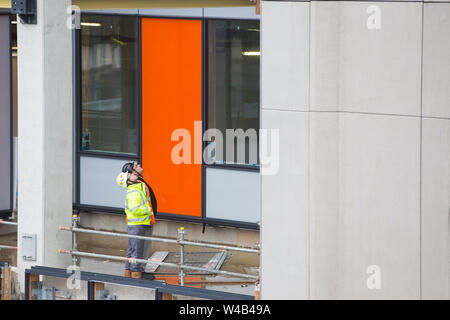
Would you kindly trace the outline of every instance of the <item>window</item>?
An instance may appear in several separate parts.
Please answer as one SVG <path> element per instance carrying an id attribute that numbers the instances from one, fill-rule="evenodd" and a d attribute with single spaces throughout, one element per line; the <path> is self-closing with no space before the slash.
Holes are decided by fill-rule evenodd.
<path id="1" fill-rule="evenodd" d="M 137 155 L 138 149 L 138 126 L 137 116 L 138 110 L 137 87 L 137 18 L 132 16 L 117 16 L 83 15 L 81 21 L 81 40 L 82 44 L 81 53 L 81 107 L 82 111 L 81 126 L 81 151 L 104 152 Z"/>
<path id="2" fill-rule="evenodd" d="M 204 222 L 255 229 L 260 218 L 260 183 L 258 149 L 260 101 L 260 21 L 246 15 L 239 15 L 239 20 L 231 18 L 208 18 L 200 9 L 200 16 L 195 18 L 160 16 L 82 14 L 81 29 L 76 38 L 78 54 L 77 64 L 77 98 L 80 102 L 77 107 L 80 148 L 76 150 L 75 195 L 75 206 L 82 209 L 111 212 L 123 212 L 123 191 L 113 181 L 124 163 L 133 160 L 140 160 L 145 170 L 144 176 L 155 192 L 158 202 L 158 218 Z M 174 154 L 183 158 L 182 164 L 174 158 Z M 184 141 L 182 151 L 174 148 Z M 184 136 L 173 135 L 179 128 Z M 107 182 L 107 187 L 98 187 Z"/>
<path id="3" fill-rule="evenodd" d="M 11 192 L 11 174 L 12 176 L 11 167 L 11 154 L 12 148 L 11 125 L 11 71 L 11 59 L 10 36 L 10 17 L 7 15 L 0 15 L 0 165 L 0 179 L 1 183 L 0 188 L 0 212 L 9 211 L 11 210 Z"/>
<path id="4" fill-rule="evenodd" d="M 208 130 L 206 136 L 209 142 L 205 155 L 206 163 L 217 163 L 247 165 L 255 165 L 259 164 L 258 153 L 259 113 L 259 64 L 260 60 L 259 21 L 223 20 L 208 20 L 208 61 L 207 126 Z M 219 148 L 221 142 L 224 148 Z"/>

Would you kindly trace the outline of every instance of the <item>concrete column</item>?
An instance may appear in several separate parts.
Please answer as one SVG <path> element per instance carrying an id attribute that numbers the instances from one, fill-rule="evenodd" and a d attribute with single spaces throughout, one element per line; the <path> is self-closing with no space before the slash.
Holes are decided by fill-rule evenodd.
<path id="1" fill-rule="evenodd" d="M 421 205 L 422 215 L 422 299 L 450 299 L 450 141 L 450 94 L 448 89 L 450 85 L 450 62 L 448 58 L 450 54 L 450 43 L 448 39 L 450 28 L 450 3 L 424 3 L 424 22 L 422 79 L 423 87 L 422 110 L 422 197 Z"/>
<path id="2" fill-rule="evenodd" d="M 449 94 L 447 89 L 450 82 L 448 56 L 449 5 L 444 3 L 356 1 L 332 1 L 288 2 L 262 1 L 261 36 L 261 128 L 279 128 L 280 170 L 275 176 L 262 176 L 261 279 L 261 295 L 263 299 L 410 299 L 431 298 L 448 299 L 450 284 L 448 268 L 450 240 L 448 233 L 450 193 L 449 112 Z"/>
<path id="3" fill-rule="evenodd" d="M 71 248 L 71 234 L 59 232 L 58 225 L 70 225 L 72 209 L 72 41 L 72 32 L 67 26 L 66 22 L 68 17 L 66 11 L 71 4 L 71 0 L 37 0 L 37 25 L 18 24 L 18 108 L 18 125 L 19 129 L 18 164 L 19 193 L 18 208 L 18 269 L 22 293 L 24 289 L 24 270 L 34 265 L 42 265 L 56 267 L 68 267 L 71 262 L 70 256 L 61 256 L 57 253 L 58 248 Z M 35 234 L 37 240 L 35 261 L 28 261 L 23 258 L 22 238 L 24 234 Z"/>
<path id="4" fill-rule="evenodd" d="M 310 2 L 289 2 L 263 1 L 261 11 L 261 130 L 279 129 L 279 170 L 275 175 L 261 175 L 261 299 L 309 299 L 309 192 L 308 187 L 309 153 L 308 149 L 309 141 L 309 85 L 309 20 Z M 261 143 L 261 153 L 271 154 L 264 149 Z M 269 149 L 273 145 L 271 140 L 268 144 Z"/>

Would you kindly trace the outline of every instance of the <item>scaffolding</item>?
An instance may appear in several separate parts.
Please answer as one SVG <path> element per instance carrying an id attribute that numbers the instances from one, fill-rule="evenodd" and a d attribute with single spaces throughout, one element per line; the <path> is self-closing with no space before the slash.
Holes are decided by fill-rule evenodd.
<path id="1" fill-rule="evenodd" d="M 0 221 L 0 225 L 5 225 L 18 226 L 18 223 L 16 222 L 12 222 L 1 220 Z M 0 249 L 12 250 L 16 250 L 17 252 L 17 246 L 0 245 Z"/>
<path id="2" fill-rule="evenodd" d="M 60 226 L 59 230 L 73 232 L 73 250 L 61 249 L 57 252 L 61 254 L 68 254 L 72 255 L 73 264 L 76 265 L 77 257 L 86 257 L 127 262 L 134 263 L 146 263 L 150 262 L 149 260 L 123 257 L 78 251 L 76 233 L 83 233 L 107 236 L 129 238 L 175 244 L 180 246 L 180 254 L 179 263 L 170 263 L 152 260 L 151 263 L 156 265 L 163 266 L 170 268 L 175 268 L 179 270 L 180 285 L 184 287 L 185 270 L 203 271 L 204 272 L 254 280 L 258 289 L 259 285 L 259 275 L 253 275 L 201 267 L 191 266 L 184 264 L 185 246 L 192 246 L 216 249 L 223 251 L 235 251 L 260 255 L 259 243 L 257 248 L 250 248 L 230 246 L 218 245 L 209 243 L 189 241 L 185 240 L 186 230 L 179 227 L 177 240 L 158 237 L 150 237 L 103 231 L 91 230 L 78 227 L 79 217 L 74 214 L 72 221 L 72 227 Z"/>
<path id="3" fill-rule="evenodd" d="M 233 251 L 260 255 L 260 248 L 259 244 L 254 248 L 220 245 L 209 243 L 184 240 L 187 232 L 184 228 L 178 228 L 177 240 L 159 237 L 148 237 L 114 232 L 91 230 L 78 227 L 79 219 L 78 215 L 72 215 L 72 227 L 60 226 L 58 230 L 71 232 L 73 237 L 72 250 L 60 249 L 57 251 L 61 254 L 68 254 L 72 255 L 72 262 L 75 267 L 80 257 L 85 257 L 126 262 L 135 263 L 141 263 L 146 264 L 150 262 L 155 265 L 178 269 L 180 287 L 184 287 L 185 283 L 186 270 L 191 270 L 220 275 L 248 279 L 255 282 L 255 296 L 259 297 L 259 270 L 257 275 L 248 274 L 195 266 L 185 264 L 185 246 L 203 247 L 205 248 L 216 249 L 223 252 Z M 171 263 L 159 261 L 124 257 L 78 251 L 77 237 L 77 233 L 95 234 L 105 236 L 128 238 L 160 242 L 179 245 L 179 263 Z M 0 225 L 7 225 L 18 226 L 18 222 L 12 222 L 0 220 Z M 0 245 L 0 249 L 18 250 L 17 246 Z"/>

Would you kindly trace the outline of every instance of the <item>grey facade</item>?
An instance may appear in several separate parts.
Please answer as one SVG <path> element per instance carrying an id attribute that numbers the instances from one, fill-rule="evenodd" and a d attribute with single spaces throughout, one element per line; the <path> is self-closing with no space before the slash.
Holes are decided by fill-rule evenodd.
<path id="1" fill-rule="evenodd" d="M 296 298 L 301 299 L 448 299 L 450 290 L 449 265 L 450 154 L 450 3 L 407 2 L 343 1 L 284 2 L 262 1 L 261 24 L 261 90 L 262 94 L 261 128 L 280 128 L 280 169 L 278 175 L 262 177 L 262 225 L 261 230 L 262 252 L 262 297 L 266 299 Z"/>
<path id="2" fill-rule="evenodd" d="M 263 299 L 450 299 L 450 1 L 262 1 L 261 16 L 260 129 L 279 129 L 279 171 L 270 174 L 249 172 L 244 184 L 242 176 L 222 176 L 219 169 L 208 169 L 206 179 L 215 177 L 218 182 L 211 196 L 211 210 L 215 215 L 224 204 L 220 186 L 226 183 L 239 187 L 228 190 L 233 197 L 243 196 L 239 189 L 251 190 L 251 200 L 260 199 L 260 208 L 249 207 L 248 222 L 256 222 L 260 210 L 261 270 L 261 293 Z M 69 249 L 71 238 L 57 230 L 59 225 L 69 225 L 73 206 L 73 123 L 72 62 L 71 31 L 67 30 L 63 15 L 70 0 L 38 0 L 38 26 L 19 25 L 19 153 L 19 185 L 18 272 L 22 280 L 24 270 L 35 264 L 64 268 L 71 263 L 56 253 L 58 248 Z M 79 176 L 78 187 L 84 186 L 78 197 L 88 205 L 108 204 L 110 193 L 119 191 L 105 188 L 95 196 L 88 192 L 103 187 L 98 181 L 106 179 L 117 165 L 115 161 L 82 156 L 79 165 L 87 171 Z M 83 214 L 84 225 L 107 229 L 124 228 L 122 217 Z M 21 259 L 21 234 L 35 234 L 37 238 L 37 260 L 32 262 Z M 241 235 L 220 227 L 211 237 L 222 243 L 233 242 L 241 246 Z M 183 11 L 192 15 L 218 17 L 222 14 L 212 9 Z M 174 224 L 161 224 L 158 235 L 165 235 L 176 229 Z M 0 104 L 0 122 L 10 116 L 2 100 Z M 261 146 L 260 155 L 269 153 L 270 144 Z M 199 239 L 204 236 L 200 227 L 192 234 Z M 0 140 L 0 150 L 7 149 L 9 141 Z M 136 9 L 130 14 L 145 13 Z M 27 81 L 33 75 L 35 82 Z"/>

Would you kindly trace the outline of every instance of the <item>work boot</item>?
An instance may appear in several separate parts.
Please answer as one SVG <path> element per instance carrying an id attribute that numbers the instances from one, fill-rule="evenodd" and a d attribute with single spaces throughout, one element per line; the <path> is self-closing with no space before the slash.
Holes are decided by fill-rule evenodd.
<path id="1" fill-rule="evenodd" d="M 131 277 L 131 271 L 129 269 L 125 269 L 124 273 L 124 277 Z"/>
<path id="2" fill-rule="evenodd" d="M 131 276 L 132 278 L 141 279 L 142 277 L 142 272 L 131 272 Z"/>

